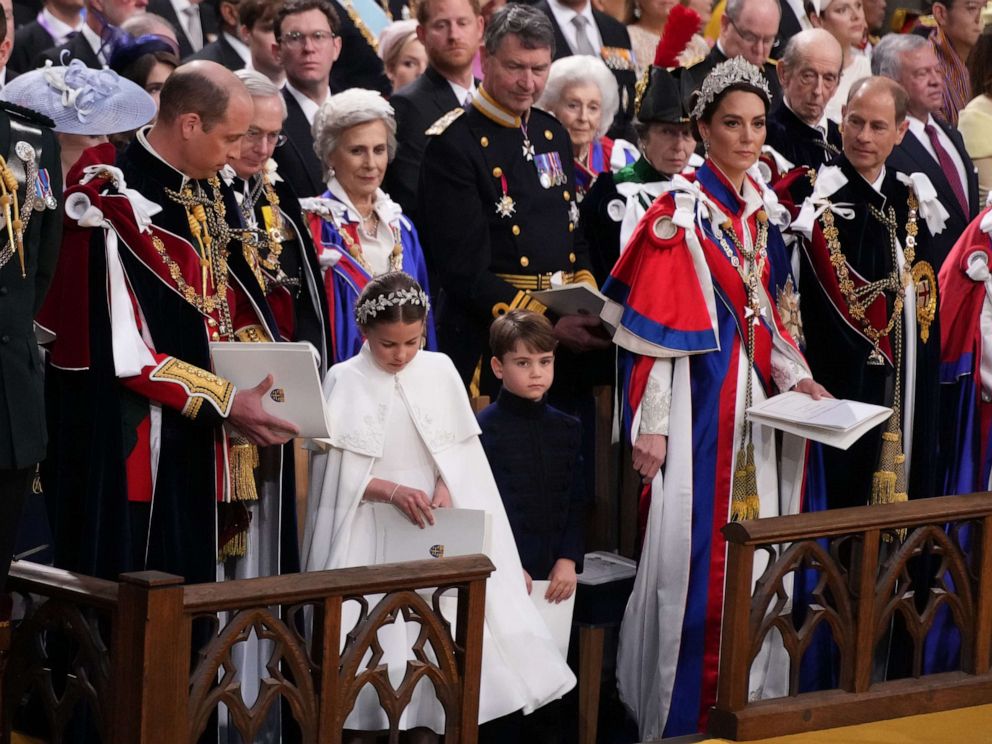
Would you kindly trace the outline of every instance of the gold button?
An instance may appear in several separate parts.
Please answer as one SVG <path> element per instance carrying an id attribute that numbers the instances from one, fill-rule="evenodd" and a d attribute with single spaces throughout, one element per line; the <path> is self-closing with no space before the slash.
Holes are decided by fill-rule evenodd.
<path id="1" fill-rule="evenodd" d="M 515 224 L 514 224 L 511 229 L 512 232 L 514 236 L 518 236 L 519 235 L 521 231 L 519 226 Z"/>
<path id="2" fill-rule="evenodd" d="M 502 169 L 498 166 L 493 169 L 492 173 L 493 177 L 498 178 L 500 178 L 503 174 L 503 173 Z"/>
<path id="3" fill-rule="evenodd" d="M 566 202 L 570 201 L 571 195 L 566 189 L 563 193 L 563 197 Z"/>
<path id="4" fill-rule="evenodd" d="M 545 138 L 549 141 L 553 139 L 553 133 L 549 130 L 545 130 L 544 133 Z"/>
<path id="5" fill-rule="evenodd" d="M 220 335 L 219 337 L 219 332 L 215 331 L 211 334 L 211 340 L 215 341 L 219 341 Z"/>
<path id="6" fill-rule="evenodd" d="M 480 143 L 482 147 L 488 147 L 489 141 L 487 137 L 484 136 L 480 138 Z"/>
<path id="7" fill-rule="evenodd" d="M 570 222 L 569 225 L 569 232 L 572 232 L 574 229 L 574 223 Z"/>
<path id="8" fill-rule="evenodd" d="M 520 260 L 520 264 L 521 266 L 526 268 L 529 264 L 529 259 L 525 256 L 521 256 Z"/>
<path id="9" fill-rule="evenodd" d="M 573 251 L 568 256 L 570 263 L 574 264 L 576 261 L 576 256 Z"/>

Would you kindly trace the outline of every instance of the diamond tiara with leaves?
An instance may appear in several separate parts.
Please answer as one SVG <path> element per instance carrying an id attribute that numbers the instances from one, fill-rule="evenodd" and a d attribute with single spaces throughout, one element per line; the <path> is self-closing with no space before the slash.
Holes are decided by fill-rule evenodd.
<path id="1" fill-rule="evenodd" d="M 729 87 L 736 84 L 746 84 L 761 90 L 767 102 L 771 100 L 768 84 L 760 69 L 742 57 L 738 56 L 717 64 L 706 77 L 696 94 L 695 103 L 691 113 L 692 118 L 698 121 L 702 116 L 707 106 Z"/>
<path id="2" fill-rule="evenodd" d="M 426 313 L 430 307 L 429 297 L 426 292 L 416 287 L 405 289 L 396 290 L 367 300 L 356 306 L 355 311 L 355 316 L 359 325 L 364 325 L 371 318 L 375 318 L 379 312 L 383 311 L 392 306 L 413 305 L 419 305 L 424 307 Z"/>

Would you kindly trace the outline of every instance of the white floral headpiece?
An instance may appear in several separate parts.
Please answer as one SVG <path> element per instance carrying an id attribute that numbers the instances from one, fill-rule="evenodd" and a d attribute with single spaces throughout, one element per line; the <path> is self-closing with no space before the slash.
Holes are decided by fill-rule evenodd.
<path id="1" fill-rule="evenodd" d="M 767 102 L 771 100 L 768 84 L 760 69 L 743 58 L 738 56 L 717 64 L 706 77 L 696 94 L 695 103 L 691 113 L 692 119 L 698 121 L 702 116 L 707 106 L 729 87 L 736 84 L 746 84 L 761 90 Z"/>
<path id="2" fill-rule="evenodd" d="M 375 318 L 379 312 L 383 311 L 392 306 L 415 305 L 423 306 L 426 313 L 430 308 L 429 296 L 421 289 L 412 287 L 408 289 L 396 290 L 367 300 L 356 306 L 355 311 L 355 316 L 359 325 L 365 325 L 369 318 Z"/>

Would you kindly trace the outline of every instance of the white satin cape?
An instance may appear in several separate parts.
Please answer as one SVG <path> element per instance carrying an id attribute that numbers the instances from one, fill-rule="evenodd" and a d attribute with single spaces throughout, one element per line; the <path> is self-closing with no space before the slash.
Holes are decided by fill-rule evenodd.
<path id="1" fill-rule="evenodd" d="M 449 357 L 423 350 L 397 375 L 376 367 L 367 343 L 356 357 L 330 368 L 323 385 L 330 414 L 332 448 L 312 457 L 307 521 L 303 549 L 304 570 L 321 570 L 361 565 L 367 561 L 373 536 L 362 516 L 362 497 L 377 459 L 390 456 L 383 449 L 391 404 L 404 404 L 437 469 L 449 487 L 454 507 L 484 509 L 492 516 L 490 557 L 496 569 L 487 583 L 479 722 L 485 722 L 521 709 L 527 714 L 569 691 L 576 681 L 526 593 L 521 565 L 505 510 L 478 436 L 480 431 L 469 404 L 467 394 Z M 433 694 L 422 694 L 431 683 L 423 681 L 404 715 L 401 727 L 427 726 L 443 732 L 443 714 Z M 362 730 L 382 730 L 386 720 L 370 687 L 360 697 L 345 726 Z M 407 659 L 405 637 L 392 639 L 393 659 L 388 648 L 383 662 L 389 664 L 394 685 L 401 679 Z M 343 633 L 352 625 L 354 616 L 344 618 Z M 402 634 L 417 631 L 403 631 L 398 619 L 395 632 Z"/>

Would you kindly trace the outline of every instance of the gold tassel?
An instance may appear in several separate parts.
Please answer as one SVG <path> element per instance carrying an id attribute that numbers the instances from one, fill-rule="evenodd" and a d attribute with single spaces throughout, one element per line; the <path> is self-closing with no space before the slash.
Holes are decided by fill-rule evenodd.
<path id="1" fill-rule="evenodd" d="M 251 514 L 243 503 L 219 503 L 217 513 L 218 529 L 217 542 L 219 547 L 218 552 L 218 561 L 233 557 L 242 557 L 246 555 L 248 543 L 248 531 L 251 521 Z"/>
<path id="2" fill-rule="evenodd" d="M 32 494 L 37 495 L 43 494 L 43 489 L 40 472 L 40 463 L 36 465 L 36 471 L 33 478 L 32 485 Z"/>
<path id="3" fill-rule="evenodd" d="M 229 449 L 229 455 L 231 486 L 231 501 L 254 501 L 258 499 L 255 481 L 254 472 L 259 463 L 258 448 L 245 439 L 232 437 Z"/>
<path id="4" fill-rule="evenodd" d="M 888 419 L 886 430 L 882 435 L 882 443 L 878 467 L 873 476 L 871 500 L 872 505 L 903 502 L 908 500 L 907 478 L 905 470 L 905 455 L 902 450 L 901 441 L 902 436 L 897 412 Z M 903 541 L 907 533 L 906 529 L 900 529 L 895 531 L 898 539 Z M 891 542 L 892 538 L 890 534 L 883 534 L 884 542 Z"/>
<path id="5" fill-rule="evenodd" d="M 757 489 L 756 470 L 754 459 L 754 447 L 752 442 L 748 441 L 737 453 L 732 488 L 731 521 L 739 521 L 758 518 L 760 510 L 760 502 Z"/>
<path id="6" fill-rule="evenodd" d="M 245 556 L 247 551 L 247 532 L 238 532 L 220 548 L 219 557 L 220 561 L 233 557 L 237 558 Z"/>

